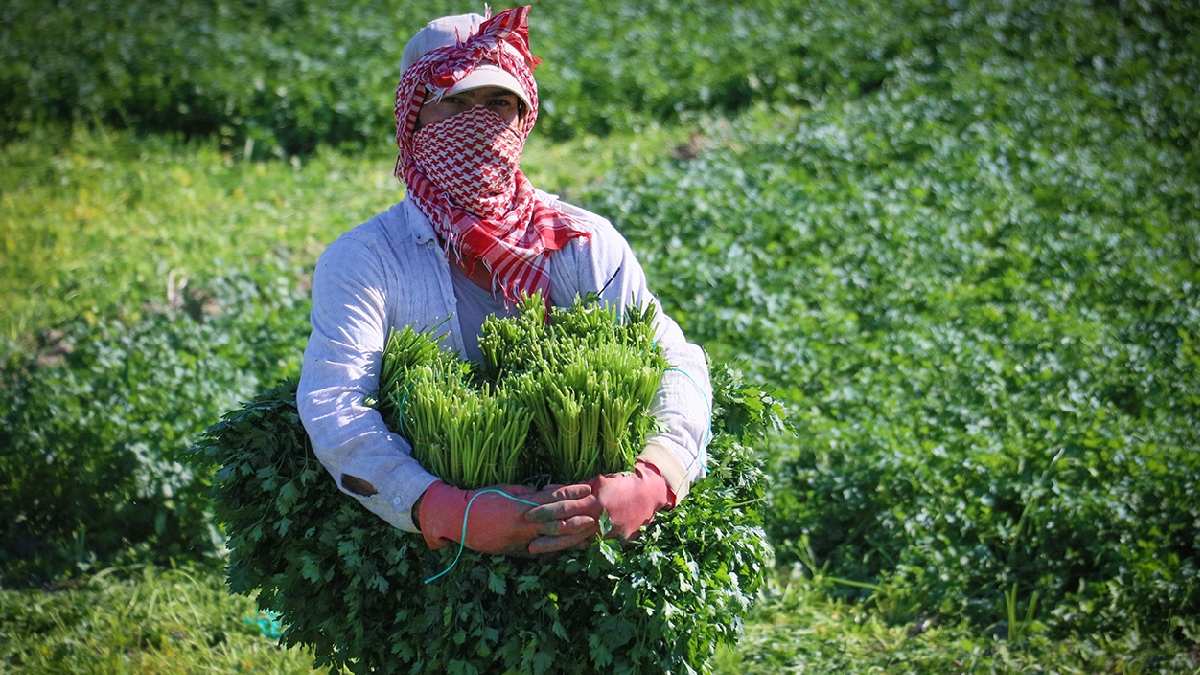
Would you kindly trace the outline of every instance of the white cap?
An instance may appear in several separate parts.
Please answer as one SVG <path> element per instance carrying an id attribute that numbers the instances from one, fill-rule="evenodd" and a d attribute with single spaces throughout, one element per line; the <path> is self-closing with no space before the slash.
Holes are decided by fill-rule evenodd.
<path id="1" fill-rule="evenodd" d="M 401 73 L 427 53 L 435 49 L 460 43 L 476 33 L 485 18 L 477 13 L 441 17 L 431 21 L 411 38 L 404 48 L 400 67 Z M 531 107 L 529 98 L 518 80 L 511 74 L 497 66 L 485 63 L 477 66 L 472 72 L 449 88 L 443 95 L 453 95 L 461 92 L 486 86 L 497 86 L 513 92 L 522 100 L 527 107 Z M 502 43 L 502 48 L 513 50 L 507 43 Z"/>

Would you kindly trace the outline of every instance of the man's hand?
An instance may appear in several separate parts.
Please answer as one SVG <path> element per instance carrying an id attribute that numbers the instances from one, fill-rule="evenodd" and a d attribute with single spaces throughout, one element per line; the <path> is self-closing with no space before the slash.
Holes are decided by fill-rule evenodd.
<path id="1" fill-rule="evenodd" d="M 430 549 L 434 550 L 461 540 L 464 515 L 472 497 L 465 546 L 479 552 L 495 554 L 522 555 L 549 553 L 576 547 L 594 535 L 597 530 L 597 519 L 574 506 L 559 510 L 572 512 L 563 518 L 547 518 L 534 522 L 523 517 L 534 507 L 485 490 L 468 491 L 453 487 L 439 480 L 430 485 L 416 506 L 417 523 Z M 587 483 L 562 486 L 549 486 L 540 492 L 520 485 L 499 485 L 494 487 L 522 500 L 536 502 L 540 508 L 574 504 L 591 496 L 592 489 Z"/>
<path id="2" fill-rule="evenodd" d="M 673 506 L 675 498 L 657 467 L 644 460 L 638 460 L 632 472 L 600 475 L 587 482 L 590 493 L 579 498 L 562 500 L 532 508 L 525 515 L 525 519 L 533 523 L 568 522 L 581 516 L 591 517 L 597 523 L 603 512 L 608 512 L 613 528 L 608 535 L 626 541 L 632 539 L 640 528 L 651 521 L 656 511 Z"/>

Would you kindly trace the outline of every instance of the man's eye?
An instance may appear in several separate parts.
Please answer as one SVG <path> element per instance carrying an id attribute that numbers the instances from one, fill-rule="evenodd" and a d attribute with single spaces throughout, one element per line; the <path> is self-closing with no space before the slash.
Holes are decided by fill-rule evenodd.
<path id="1" fill-rule="evenodd" d="M 497 99 L 493 99 L 489 101 L 489 105 L 496 107 L 506 107 L 512 105 L 511 100 L 506 98 L 499 98 Z"/>

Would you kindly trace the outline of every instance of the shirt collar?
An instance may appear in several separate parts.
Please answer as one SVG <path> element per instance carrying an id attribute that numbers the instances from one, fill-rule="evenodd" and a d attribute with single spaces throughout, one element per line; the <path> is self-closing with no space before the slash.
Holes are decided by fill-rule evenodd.
<path id="1" fill-rule="evenodd" d="M 407 198 L 398 205 L 404 208 L 404 219 L 415 243 L 420 244 L 425 244 L 435 239 L 436 235 L 429 220 L 412 199 Z"/>

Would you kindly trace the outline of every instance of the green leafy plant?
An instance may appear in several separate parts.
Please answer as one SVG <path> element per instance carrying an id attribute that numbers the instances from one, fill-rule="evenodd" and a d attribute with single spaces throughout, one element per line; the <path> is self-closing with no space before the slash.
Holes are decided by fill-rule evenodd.
<path id="1" fill-rule="evenodd" d="M 212 523 L 205 471 L 193 464 L 187 451 L 197 434 L 224 410 L 260 387 L 263 379 L 274 380 L 296 369 L 307 330 L 302 300 L 290 275 L 277 271 L 274 277 L 265 266 L 258 271 L 268 282 L 233 273 L 195 282 L 190 297 L 203 298 L 209 311 L 184 307 L 156 312 L 135 323 L 75 321 L 57 334 L 59 363 L 40 354 L 25 354 L 0 372 L 0 540 L 0 578 L 5 586 L 44 582 L 57 576 L 124 559 L 164 562 L 172 558 L 203 559 L 217 553 L 223 540 Z"/>
<path id="2" fill-rule="evenodd" d="M 454 552 L 429 552 L 419 537 L 393 529 L 342 495 L 314 457 L 295 410 L 293 384 L 260 395 L 209 429 L 196 449 L 219 469 L 215 481 L 217 511 L 230 537 L 229 581 L 234 591 L 257 594 L 259 606 L 282 614 L 285 643 L 311 646 L 320 666 L 345 666 L 357 672 L 482 672 L 509 669 L 530 673 L 610 671 L 632 673 L 704 670 L 718 644 L 733 642 L 773 559 L 760 523 L 764 476 L 749 444 L 759 443 L 765 426 L 779 419 L 779 406 L 751 412 L 744 403 L 763 399 L 722 368 L 714 372 L 716 407 L 708 473 L 677 508 L 663 513 L 627 548 L 605 539 L 588 549 L 549 558 L 522 559 L 464 553 L 453 576 L 429 586 L 421 582 L 429 573 L 444 568 Z M 726 415 L 754 421 L 734 433 L 725 425 Z"/>

